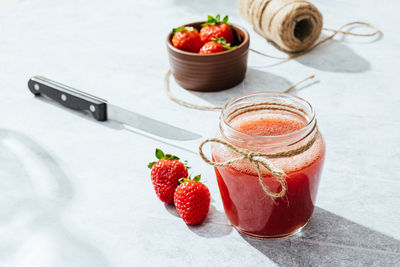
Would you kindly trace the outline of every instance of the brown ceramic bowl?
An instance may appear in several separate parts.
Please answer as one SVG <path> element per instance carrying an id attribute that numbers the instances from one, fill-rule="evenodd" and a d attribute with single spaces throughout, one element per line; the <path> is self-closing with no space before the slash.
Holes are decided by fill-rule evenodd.
<path id="1" fill-rule="evenodd" d="M 240 83 L 244 79 L 247 67 L 247 61 L 250 41 L 248 32 L 243 28 L 233 24 L 232 23 L 235 40 L 233 46 L 238 46 L 235 49 L 213 54 L 200 55 L 200 54 L 183 51 L 176 48 L 172 45 L 171 40 L 174 34 L 170 33 L 167 38 L 167 46 L 170 65 L 172 73 L 177 83 L 182 87 L 188 90 L 201 91 L 216 91 L 228 89 Z M 195 22 L 183 26 L 192 26 L 200 31 L 202 22 Z"/>

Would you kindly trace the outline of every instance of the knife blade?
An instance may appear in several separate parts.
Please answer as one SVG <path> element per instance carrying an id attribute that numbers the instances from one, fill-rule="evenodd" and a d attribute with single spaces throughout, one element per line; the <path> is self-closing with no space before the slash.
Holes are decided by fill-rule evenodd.
<path id="1" fill-rule="evenodd" d="M 82 111 L 89 111 L 97 121 L 102 121 L 113 120 L 123 124 L 153 135 L 172 140 L 186 141 L 199 139 L 202 136 L 192 132 L 145 116 L 125 109 L 116 105 L 110 104 L 106 100 L 79 90 L 46 78 L 41 76 L 33 76 L 28 82 L 28 89 L 35 95 L 43 95 L 69 108 Z"/>

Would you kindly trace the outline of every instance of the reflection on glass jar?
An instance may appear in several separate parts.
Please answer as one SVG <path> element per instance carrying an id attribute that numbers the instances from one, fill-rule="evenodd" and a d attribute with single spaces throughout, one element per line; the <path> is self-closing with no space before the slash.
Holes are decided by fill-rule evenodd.
<path id="1" fill-rule="evenodd" d="M 272 164 L 285 172 L 284 183 L 286 187 L 283 197 L 274 197 L 266 193 L 261 185 L 255 164 L 247 159 L 241 160 L 228 165 L 215 168 L 218 183 L 226 214 L 233 226 L 242 233 L 250 236 L 268 238 L 288 236 L 302 229 L 307 223 L 312 215 L 325 153 L 325 145 L 322 137 L 318 130 L 313 108 L 309 103 L 302 99 L 293 95 L 273 92 L 263 92 L 242 96 L 234 99 L 226 105 L 221 115 L 219 130 L 217 137 L 236 147 L 254 152 L 273 154 L 290 151 L 303 150 L 295 155 L 272 158 L 268 158 Z M 236 158 L 240 156 L 225 145 L 216 143 L 212 145 L 213 161 L 222 162 Z M 267 188 L 274 193 L 280 193 L 283 185 L 265 167 L 260 167 L 262 180 Z"/>

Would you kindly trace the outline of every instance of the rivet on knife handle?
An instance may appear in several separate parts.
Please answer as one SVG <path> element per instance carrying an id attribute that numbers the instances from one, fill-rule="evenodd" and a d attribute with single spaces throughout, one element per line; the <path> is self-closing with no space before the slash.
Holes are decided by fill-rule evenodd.
<path id="1" fill-rule="evenodd" d="M 95 119 L 99 121 L 103 121 L 107 120 L 107 101 L 70 87 L 48 79 L 44 77 L 40 76 L 33 76 L 28 82 L 28 87 L 34 95 L 43 95 L 69 108 L 76 110 L 85 111 L 89 111 L 93 115 Z"/>

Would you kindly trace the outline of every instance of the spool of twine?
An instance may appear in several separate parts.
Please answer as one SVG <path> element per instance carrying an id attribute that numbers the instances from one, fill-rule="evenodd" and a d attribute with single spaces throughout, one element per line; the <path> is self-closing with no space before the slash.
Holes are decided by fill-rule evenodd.
<path id="1" fill-rule="evenodd" d="M 238 0 L 239 9 L 241 14 L 248 22 L 252 24 L 255 31 L 283 51 L 297 54 L 291 54 L 287 57 L 276 57 L 251 49 L 252 51 L 265 56 L 278 59 L 291 59 L 302 55 L 331 39 L 339 33 L 356 36 L 373 36 L 380 32 L 378 28 L 370 23 L 357 21 L 348 23 L 335 30 L 336 29 L 323 28 L 323 17 L 319 10 L 311 3 L 305 0 Z M 360 25 L 367 26 L 373 29 L 373 32 L 364 34 L 342 30 L 350 25 Z M 316 42 L 320 35 L 322 30 L 334 32 L 320 41 Z"/>
<path id="2" fill-rule="evenodd" d="M 298 52 L 307 48 L 317 40 L 322 31 L 323 19 L 322 15 L 318 9 L 311 3 L 305 0 L 239 0 L 239 7 L 241 15 L 249 22 L 253 25 L 255 31 L 269 41 L 273 42 L 279 48 L 287 52 Z"/>
<path id="3" fill-rule="evenodd" d="M 286 151 L 274 153 L 265 153 L 253 151 L 243 148 L 238 147 L 220 138 L 210 138 L 203 141 L 199 147 L 199 154 L 206 163 L 215 167 L 221 167 L 228 166 L 240 161 L 246 160 L 255 165 L 260 185 L 266 194 L 274 198 L 283 197 L 286 193 L 287 189 L 286 180 L 286 175 L 284 170 L 277 168 L 271 161 L 271 159 L 292 157 L 300 154 L 310 149 L 315 142 L 319 134 L 318 128 L 316 127 L 310 132 L 314 132 L 311 138 L 304 144 L 293 149 Z M 227 116 L 237 116 L 244 113 L 263 109 L 265 110 L 272 109 L 270 110 L 280 109 L 285 110 L 289 107 L 299 111 L 299 115 L 305 111 L 295 106 L 281 103 L 271 102 L 259 102 L 261 103 L 256 103 L 245 105 L 234 110 Z M 238 156 L 235 158 L 222 162 L 213 161 L 206 156 L 203 151 L 203 146 L 208 143 L 217 143 L 224 146 Z M 280 184 L 281 188 L 279 192 L 274 192 L 268 188 L 264 182 L 263 176 L 261 170 L 261 166 L 265 168 Z"/>

